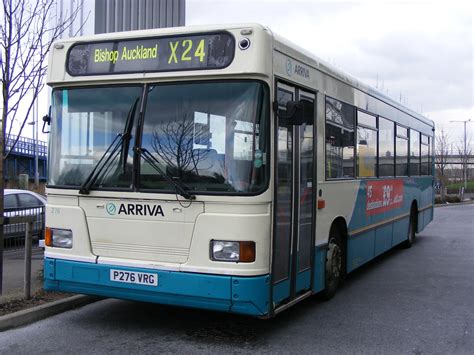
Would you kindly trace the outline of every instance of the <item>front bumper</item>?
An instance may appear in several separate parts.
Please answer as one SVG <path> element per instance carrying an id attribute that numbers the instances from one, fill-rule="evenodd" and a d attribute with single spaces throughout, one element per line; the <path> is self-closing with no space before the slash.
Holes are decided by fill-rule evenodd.
<path id="1" fill-rule="evenodd" d="M 269 275 L 246 277 L 228 276 L 181 272 L 107 265 L 49 258 L 44 259 L 44 286 L 45 290 L 77 293 L 173 305 L 244 314 L 255 316 L 263 316 L 269 314 L 270 279 Z M 110 281 L 110 269 L 158 274 L 158 286 L 153 286 L 133 284 Z"/>

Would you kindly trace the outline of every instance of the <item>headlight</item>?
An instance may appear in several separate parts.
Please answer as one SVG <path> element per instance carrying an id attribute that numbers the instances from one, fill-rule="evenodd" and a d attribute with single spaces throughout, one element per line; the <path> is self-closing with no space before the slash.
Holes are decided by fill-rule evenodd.
<path id="1" fill-rule="evenodd" d="M 255 242 L 249 241 L 227 241 L 211 240 L 211 259 L 215 261 L 245 262 L 251 262 L 255 261 Z"/>
<path id="2" fill-rule="evenodd" d="M 50 247 L 67 248 L 72 248 L 73 244 L 73 235 L 71 230 L 59 229 L 52 228 L 46 227 L 45 232 L 45 245 Z"/>

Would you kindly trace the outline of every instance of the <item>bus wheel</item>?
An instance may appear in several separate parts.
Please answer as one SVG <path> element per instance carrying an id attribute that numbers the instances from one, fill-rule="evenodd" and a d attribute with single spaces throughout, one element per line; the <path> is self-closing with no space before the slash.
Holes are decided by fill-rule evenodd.
<path id="1" fill-rule="evenodd" d="M 415 212 L 413 209 L 410 214 L 409 224 L 408 231 L 408 239 L 402 243 L 402 247 L 405 248 L 410 248 L 413 244 L 415 241 L 416 226 L 415 223 L 416 223 Z"/>
<path id="2" fill-rule="evenodd" d="M 331 236 L 328 244 L 328 248 L 326 257 L 325 278 L 325 288 L 322 294 L 323 299 L 328 300 L 332 298 L 335 294 L 338 287 L 341 282 L 343 275 L 343 250 L 341 240 L 338 236 Z"/>

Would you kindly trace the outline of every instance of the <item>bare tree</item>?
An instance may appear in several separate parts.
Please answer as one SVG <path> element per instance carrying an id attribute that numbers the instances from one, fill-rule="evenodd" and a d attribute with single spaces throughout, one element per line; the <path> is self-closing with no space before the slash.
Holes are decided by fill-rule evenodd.
<path id="1" fill-rule="evenodd" d="M 205 160 L 208 154 L 207 150 L 194 149 L 194 120 L 188 118 L 189 112 L 181 115 L 181 120 L 170 121 L 165 125 L 161 126 L 153 131 L 152 148 L 155 153 L 160 157 L 162 161 L 174 171 L 178 173 L 182 180 L 184 173 L 193 173 L 199 176 L 198 165 L 199 162 Z"/>
<path id="2" fill-rule="evenodd" d="M 72 13 L 65 13 L 57 20 L 53 15 L 57 2 L 49 0 L 3 0 L 3 22 L 0 26 L 0 43 L 2 47 L 1 64 L 3 107 L 2 116 L 3 130 L 2 139 L 11 134 L 14 122 L 19 122 L 20 126 L 18 136 L 20 136 L 27 120 L 30 116 L 36 98 L 43 87 L 47 64 L 46 59 L 53 42 L 59 38 L 73 23 L 79 12 L 79 7 L 75 6 Z M 5 159 L 17 143 L 14 140 L 9 151 L 3 153 Z"/>
<path id="3" fill-rule="evenodd" d="M 445 187 L 448 182 L 447 169 L 450 150 L 450 137 L 448 132 L 441 126 L 439 130 L 436 132 L 435 139 L 435 158 L 436 174 L 437 178 L 440 182 L 440 189 L 441 199 L 444 204 L 445 198 Z"/>
<path id="4" fill-rule="evenodd" d="M 64 32 L 72 26 L 80 10 L 79 5 L 73 7 L 70 13 L 63 13 L 58 19 L 54 17 L 57 2 L 53 0 L 2 0 L 0 27 L 0 50 L 2 97 L 2 106 L 0 145 L 0 216 L 3 216 L 3 192 L 4 186 L 3 163 L 16 145 L 18 138 L 10 144 L 9 151 L 5 152 L 5 141 L 6 135 L 11 133 L 14 122 L 18 122 L 20 126 L 17 137 L 20 136 L 33 108 L 34 103 L 43 86 L 47 63 L 46 58 L 54 41 L 58 39 Z M 1 293 L 3 242 L 3 228 L 0 228 L 0 293 Z"/>

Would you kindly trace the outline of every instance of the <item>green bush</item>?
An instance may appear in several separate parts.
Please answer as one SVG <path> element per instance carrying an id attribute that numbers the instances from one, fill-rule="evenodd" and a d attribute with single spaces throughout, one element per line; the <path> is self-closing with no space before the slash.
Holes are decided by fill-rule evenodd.
<path id="1" fill-rule="evenodd" d="M 461 200 L 459 196 L 455 195 L 446 195 L 446 202 L 451 203 L 456 203 L 461 202 Z"/>
<path id="2" fill-rule="evenodd" d="M 456 203 L 461 202 L 461 200 L 459 196 L 457 195 L 447 194 L 445 197 L 445 202 L 448 203 Z M 436 195 L 435 198 L 435 204 L 442 204 L 441 197 L 440 195 Z"/>

